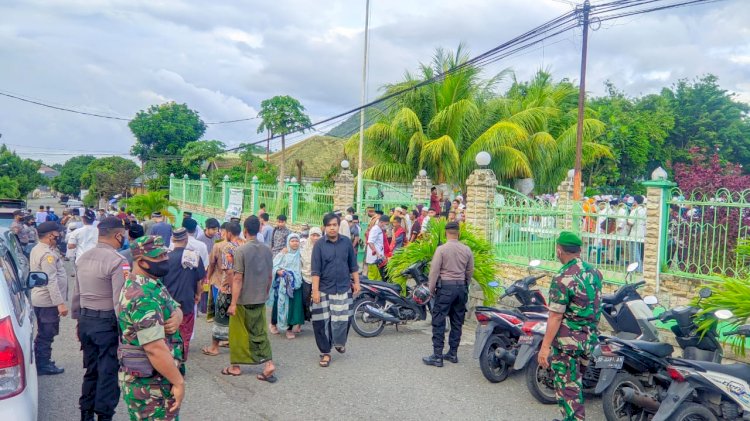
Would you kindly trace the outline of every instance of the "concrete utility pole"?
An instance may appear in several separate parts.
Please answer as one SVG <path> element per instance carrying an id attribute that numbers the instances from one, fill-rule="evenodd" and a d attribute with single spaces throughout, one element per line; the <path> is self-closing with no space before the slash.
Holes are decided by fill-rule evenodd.
<path id="1" fill-rule="evenodd" d="M 370 7 L 370 1 L 366 0 L 366 15 L 365 19 L 364 48 L 363 73 L 362 78 L 362 104 L 363 108 L 360 111 L 359 149 L 358 152 L 357 193 L 356 204 L 358 214 L 362 212 L 363 180 L 363 156 L 365 121 L 365 107 L 367 96 L 367 80 L 368 58 L 369 25 Z"/>
<path id="2" fill-rule="evenodd" d="M 580 79 L 578 107 L 577 127 L 576 138 L 576 149 L 575 166 L 573 195 L 575 200 L 580 200 L 582 195 L 581 193 L 582 175 L 582 151 L 583 131 L 585 99 L 585 85 L 586 75 L 587 55 L 590 3 L 586 0 L 582 6 L 583 20 L 583 34 Z"/>

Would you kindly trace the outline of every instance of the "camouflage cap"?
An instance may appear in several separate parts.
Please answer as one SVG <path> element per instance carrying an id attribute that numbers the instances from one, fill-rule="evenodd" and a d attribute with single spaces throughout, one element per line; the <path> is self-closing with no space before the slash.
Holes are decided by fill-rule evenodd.
<path id="1" fill-rule="evenodd" d="M 164 247 L 164 241 L 162 237 L 158 236 L 143 236 L 130 243 L 130 247 L 134 261 L 143 257 L 156 258 L 168 253 L 168 249 Z"/>
<path id="2" fill-rule="evenodd" d="M 556 242 L 558 245 L 567 246 L 582 246 L 582 241 L 580 237 L 574 233 L 569 231 L 562 231 L 559 236 Z"/>

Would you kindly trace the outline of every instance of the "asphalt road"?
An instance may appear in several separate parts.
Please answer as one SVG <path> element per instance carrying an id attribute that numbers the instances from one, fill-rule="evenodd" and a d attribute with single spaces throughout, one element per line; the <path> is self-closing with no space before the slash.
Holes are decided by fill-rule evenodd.
<path id="1" fill-rule="evenodd" d="M 318 353 L 310 325 L 303 326 L 303 333 L 292 341 L 278 335 L 271 338 L 279 382 L 272 385 L 255 379 L 261 367 L 246 367 L 240 377 L 222 376 L 219 371 L 229 362 L 227 349 L 222 348 L 220 357 L 211 357 L 200 354 L 200 348 L 210 342 L 210 326 L 203 317 L 196 320 L 196 329 L 187 366 L 186 398 L 181 409 L 181 421 L 223 420 L 383 420 L 388 419 L 411 420 L 549 420 L 560 416 L 557 407 L 538 404 L 527 391 L 521 372 L 498 384 L 491 384 L 482 376 L 477 360 L 472 359 L 473 331 L 467 329 L 459 353 L 459 363 L 438 368 L 422 365 L 421 357 L 431 352 L 429 322 L 417 322 L 397 331 L 389 326 L 378 338 L 362 339 L 352 329 L 346 355 L 335 354 L 330 368 L 318 367 Z M 68 317 L 61 322 L 60 334 L 53 345 L 53 359 L 66 370 L 63 375 L 39 377 L 39 421 L 74 421 L 79 419 L 78 401 L 83 373 L 81 352 L 75 334 L 75 322 Z M 588 420 L 603 420 L 600 400 L 588 399 Z M 115 420 L 128 420 L 127 413 L 121 400 Z M 31 202 L 33 210 L 45 200 Z"/>

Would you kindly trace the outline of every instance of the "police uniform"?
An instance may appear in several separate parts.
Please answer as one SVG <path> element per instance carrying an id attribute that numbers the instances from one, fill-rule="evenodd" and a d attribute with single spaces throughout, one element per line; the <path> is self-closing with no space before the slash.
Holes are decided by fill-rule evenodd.
<path id="1" fill-rule="evenodd" d="M 51 347 L 55 336 L 59 335 L 59 328 L 60 316 L 58 306 L 65 303 L 67 296 L 67 277 L 62 258 L 57 247 L 40 242 L 35 245 L 30 254 L 30 270 L 45 272 L 49 278 L 46 286 L 32 288 L 31 297 L 37 322 L 38 329 L 34 344 L 34 349 L 37 367 L 39 374 L 61 374 L 64 370 L 55 366 L 51 358 L 52 351 Z M 57 230 L 61 237 L 61 227 L 58 223 L 49 221 L 39 225 L 38 232 L 41 237 Z"/>
<path id="2" fill-rule="evenodd" d="M 93 421 L 95 413 L 100 421 L 111 420 L 119 400 L 119 390 L 117 379 L 119 364 L 117 357 L 119 334 L 114 308 L 119 300 L 120 292 L 131 269 L 126 259 L 109 244 L 99 242 L 91 249 L 84 252 L 77 260 L 77 273 L 71 305 L 72 318 L 78 319 L 78 336 L 83 354 L 83 366 L 86 370 L 83 379 L 81 395 L 79 402 L 83 421 Z M 122 221 L 116 217 L 107 217 L 100 222 L 97 227 L 100 231 L 106 229 L 123 228 L 122 235 L 126 236 Z"/>
<path id="3" fill-rule="evenodd" d="M 165 340 L 177 366 L 182 364 L 182 341 L 178 330 L 172 336 L 165 333 L 164 324 L 179 307 L 178 303 L 170 296 L 165 286 L 157 279 L 131 273 L 126 280 L 121 292 L 117 309 L 119 326 L 121 331 L 121 342 L 119 381 L 125 403 L 131 420 L 177 420 L 178 412 L 169 412 L 169 408 L 174 402 L 171 385 L 168 379 L 151 367 L 151 371 L 146 367 L 139 368 L 139 363 L 130 363 L 124 350 L 141 350 L 140 362 L 146 358 L 143 345 L 159 340 Z M 146 236 L 138 239 L 130 245 L 136 262 L 143 256 L 157 257 L 167 253 L 162 237 Z"/>
<path id="4" fill-rule="evenodd" d="M 561 325 L 552 343 L 551 367 L 555 374 L 554 382 L 557 400 L 563 415 L 563 421 L 585 420 L 585 413 L 582 386 L 582 379 L 588 364 L 590 354 L 597 342 L 598 335 L 597 326 L 600 315 L 602 276 L 600 272 L 579 258 L 574 258 L 565 264 L 551 282 L 549 293 L 549 310 L 563 315 Z M 581 246 L 583 241 L 577 236 L 569 232 L 562 232 L 556 243 L 563 246 Z"/>
<path id="5" fill-rule="evenodd" d="M 444 357 L 454 363 L 458 362 L 457 351 L 460 342 L 468 297 L 468 285 L 473 277 L 474 267 L 474 257 L 470 248 L 456 239 L 450 239 L 444 244 L 438 247 L 431 262 L 429 277 L 429 287 L 434 296 L 432 311 L 433 343 L 433 355 L 422 359 L 425 364 L 441 367 L 443 363 L 443 355 L 445 336 L 445 326 L 446 316 L 450 319 L 451 328 L 449 336 L 449 352 Z M 446 226 L 446 230 L 459 230 L 459 224 L 455 222 L 449 222 Z"/>

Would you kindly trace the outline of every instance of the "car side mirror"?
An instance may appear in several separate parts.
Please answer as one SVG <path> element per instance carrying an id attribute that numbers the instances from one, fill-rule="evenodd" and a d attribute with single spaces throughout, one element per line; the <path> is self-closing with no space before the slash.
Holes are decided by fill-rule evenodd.
<path id="1" fill-rule="evenodd" d="M 31 289 L 36 287 L 47 286 L 49 279 L 47 274 L 43 272 L 30 272 L 28 276 L 26 285 L 26 289 Z"/>

